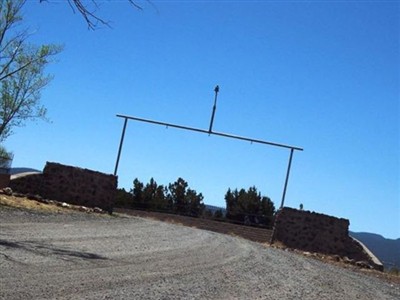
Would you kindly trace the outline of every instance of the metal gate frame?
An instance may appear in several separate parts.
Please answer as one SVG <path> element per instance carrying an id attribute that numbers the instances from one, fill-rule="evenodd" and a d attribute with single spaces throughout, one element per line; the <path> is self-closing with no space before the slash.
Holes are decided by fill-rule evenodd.
<path id="1" fill-rule="evenodd" d="M 163 122 L 147 119 L 124 115 L 118 114 L 116 116 L 124 119 L 124 122 L 120 141 L 118 151 L 114 172 L 115 177 L 117 174 L 118 168 L 123 145 L 128 120 L 130 120 L 142 122 L 169 127 L 185 130 L 212 135 L 220 136 L 222 137 L 246 141 L 253 143 L 257 143 L 266 145 L 288 149 L 290 150 L 286 175 L 280 208 L 283 208 L 287 190 L 287 189 L 291 168 L 294 151 L 303 151 L 303 148 L 298 147 L 284 144 L 261 140 L 257 139 L 234 135 L 226 133 L 213 131 L 212 129 L 216 110 L 217 98 L 219 90 L 219 86 L 217 85 L 214 90 L 215 94 L 214 103 L 210 123 L 209 129 L 207 130 L 185 126 L 169 123 Z"/>

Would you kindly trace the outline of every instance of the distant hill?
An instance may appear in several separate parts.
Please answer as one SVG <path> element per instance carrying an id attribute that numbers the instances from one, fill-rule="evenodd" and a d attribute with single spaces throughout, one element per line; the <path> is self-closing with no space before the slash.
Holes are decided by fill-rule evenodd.
<path id="1" fill-rule="evenodd" d="M 30 172 L 42 172 L 40 171 L 32 168 L 28 168 L 20 167 L 18 168 L 11 168 L 10 170 L 10 174 L 13 175 L 21 173 Z"/>
<path id="2" fill-rule="evenodd" d="M 371 233 L 359 232 L 350 232 L 350 235 L 360 241 L 368 247 L 381 261 L 386 269 L 389 269 L 393 267 L 400 269 L 400 239 L 387 239 L 380 235 Z"/>
<path id="3" fill-rule="evenodd" d="M 219 210 L 221 210 L 224 216 L 226 215 L 226 209 L 221 207 L 214 206 L 205 204 L 206 208 L 207 209 L 213 212 L 214 213 Z"/>

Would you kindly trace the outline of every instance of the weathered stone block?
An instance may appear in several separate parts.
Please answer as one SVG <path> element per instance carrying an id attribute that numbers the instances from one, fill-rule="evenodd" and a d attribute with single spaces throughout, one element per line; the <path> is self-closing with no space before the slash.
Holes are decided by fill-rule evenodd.
<path id="1" fill-rule="evenodd" d="M 330 216 L 313 212 L 305 211 L 285 207 L 279 210 L 275 218 L 273 239 L 281 242 L 288 247 L 311 252 L 316 252 L 341 256 L 342 257 L 347 257 L 356 261 L 366 261 L 374 265 L 371 259 L 358 243 L 348 236 L 349 219 L 337 218 Z"/>
<path id="2" fill-rule="evenodd" d="M 44 198 L 51 199 L 72 204 L 81 205 L 92 207 L 98 207 L 109 212 L 112 212 L 115 200 L 117 188 L 117 176 L 106 174 L 91 170 L 59 164 L 60 163 L 47 162 L 42 174 L 33 174 L 12 180 L 10 186 L 15 191 L 26 194 L 36 194 L 40 195 Z"/>

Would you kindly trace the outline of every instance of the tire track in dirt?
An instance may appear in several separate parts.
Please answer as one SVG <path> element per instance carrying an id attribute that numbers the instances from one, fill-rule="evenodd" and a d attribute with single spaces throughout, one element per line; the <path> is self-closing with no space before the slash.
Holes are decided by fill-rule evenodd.
<path id="1" fill-rule="evenodd" d="M 124 218 L 78 214 L 25 214 L 10 210 L 0 211 L 0 299 L 7 299 L 279 299 L 400 299 L 400 286 L 393 284 L 281 250 L 270 248 L 242 239 L 216 233 L 134 217 Z"/>

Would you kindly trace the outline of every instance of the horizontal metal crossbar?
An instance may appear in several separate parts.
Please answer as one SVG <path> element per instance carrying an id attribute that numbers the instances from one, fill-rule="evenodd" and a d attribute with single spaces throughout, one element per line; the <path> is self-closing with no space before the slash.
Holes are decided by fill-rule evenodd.
<path id="1" fill-rule="evenodd" d="M 207 130 L 185 126 L 178 125 L 169 123 L 140 118 L 131 116 L 117 114 L 117 117 L 143 122 L 175 128 L 203 133 L 211 135 L 215 135 L 230 138 L 262 144 L 279 147 L 290 149 L 294 150 L 303 151 L 303 148 L 272 142 L 256 139 L 239 136 L 235 135 Z"/>

